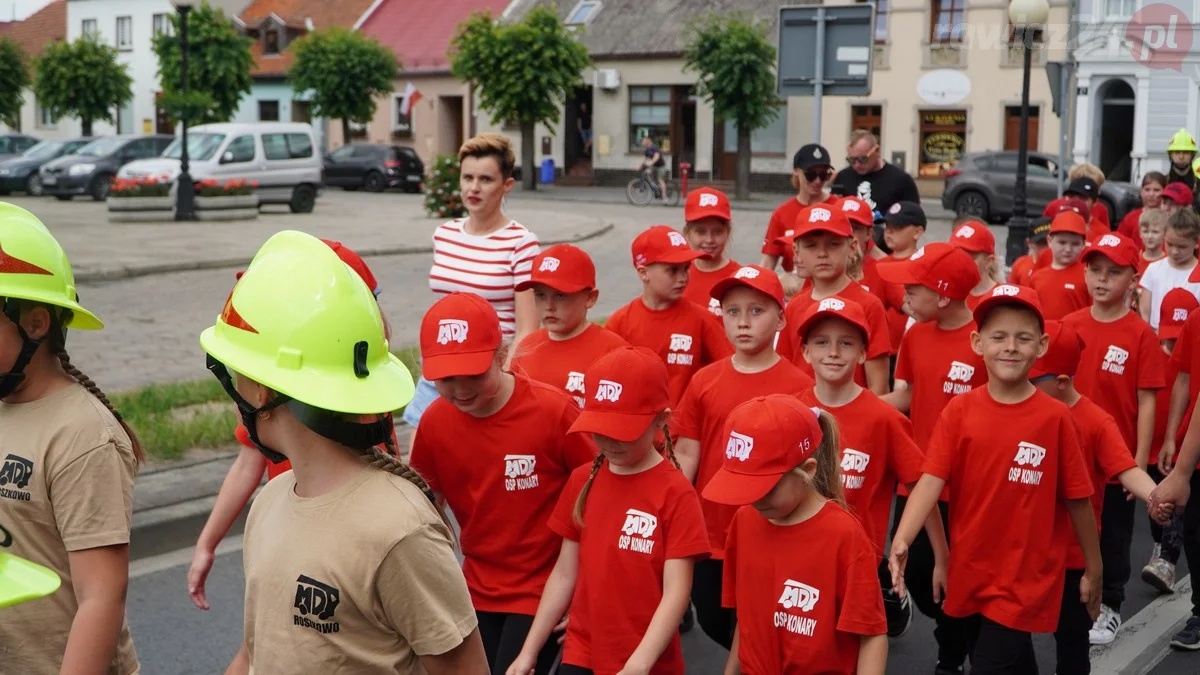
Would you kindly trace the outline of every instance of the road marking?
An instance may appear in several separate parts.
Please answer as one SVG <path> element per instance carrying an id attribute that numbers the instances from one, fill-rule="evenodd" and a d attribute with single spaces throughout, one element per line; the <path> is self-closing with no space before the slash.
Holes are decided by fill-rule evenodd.
<path id="1" fill-rule="evenodd" d="M 130 563 L 129 577 L 132 579 L 182 565 L 190 565 L 194 551 L 194 546 L 137 560 Z M 230 553 L 241 551 L 243 547 L 243 538 L 241 534 L 226 539 L 219 544 L 214 554 L 218 557 Z"/>
<path id="2" fill-rule="evenodd" d="M 1111 645 L 1091 647 L 1092 675 L 1140 675 L 1148 673 L 1170 653 L 1169 639 L 1178 625 L 1192 613 L 1190 574 L 1182 578 L 1175 585 L 1173 594 L 1160 596 L 1150 603 L 1123 625 L 1116 640 Z"/>

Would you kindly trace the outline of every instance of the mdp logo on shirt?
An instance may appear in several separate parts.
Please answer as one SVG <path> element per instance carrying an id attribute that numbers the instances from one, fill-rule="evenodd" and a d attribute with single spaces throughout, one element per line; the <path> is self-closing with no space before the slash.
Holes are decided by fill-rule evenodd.
<path id="1" fill-rule="evenodd" d="M 669 353 L 666 361 L 667 365 L 678 365 L 691 366 L 694 361 L 694 356 L 690 352 L 695 341 L 691 335 L 672 333 L 670 336 Z"/>
<path id="2" fill-rule="evenodd" d="M 31 480 L 34 466 L 32 461 L 23 457 L 10 453 L 5 458 L 0 468 L 0 497 L 21 501 L 31 501 L 31 494 L 25 490 Z"/>
<path id="3" fill-rule="evenodd" d="M 1021 441 L 1018 445 L 1018 450 L 1013 460 L 1014 466 L 1010 468 L 1008 475 L 1008 481 L 1029 485 L 1039 485 L 1044 472 L 1037 470 L 1047 454 L 1046 448 L 1029 442 Z"/>
<path id="4" fill-rule="evenodd" d="M 505 487 L 508 492 L 531 489 L 538 487 L 538 477 L 535 472 L 536 466 L 536 455 L 524 455 L 508 454 L 504 456 L 505 466 Z"/>
<path id="5" fill-rule="evenodd" d="M 790 610 L 798 610 L 804 613 L 811 612 L 819 600 L 820 592 L 817 588 L 787 578 L 779 602 L 784 611 L 775 611 L 774 616 L 774 627 L 783 628 L 794 634 L 810 637 L 814 635 L 817 624 L 817 619 L 793 614 Z"/>
<path id="6" fill-rule="evenodd" d="M 618 548 L 622 550 L 629 550 L 649 555 L 652 551 L 654 544 L 653 536 L 657 528 L 658 522 L 656 516 L 636 509 L 627 509 L 626 518 L 621 529 L 622 534 L 618 541 Z"/>
<path id="7" fill-rule="evenodd" d="M 1129 351 L 1110 344 L 1107 351 L 1103 362 L 1101 366 L 1102 371 L 1109 372 L 1118 375 L 1123 375 L 1125 368 L 1125 364 L 1129 357 Z"/>
<path id="8" fill-rule="evenodd" d="M 861 489 L 865 481 L 865 473 L 870 461 L 870 455 L 854 449 L 844 448 L 842 456 L 841 466 L 842 472 L 842 481 L 844 489 Z"/>
<path id="9" fill-rule="evenodd" d="M 972 390 L 972 386 L 970 383 L 975 373 L 975 367 L 958 361 L 952 361 L 946 379 L 943 384 L 943 393 L 948 395 L 957 396 L 968 392 Z"/>
<path id="10" fill-rule="evenodd" d="M 439 321 L 439 330 L 437 340 L 438 344 L 445 345 L 454 342 L 461 344 L 467 340 L 469 325 L 467 321 L 455 319 L 443 319 Z"/>
<path id="11" fill-rule="evenodd" d="M 302 574 L 297 577 L 297 588 L 293 607 L 298 613 L 293 616 L 293 625 L 309 628 L 321 633 L 339 633 L 340 625 L 334 618 L 335 611 L 340 601 L 340 591 L 335 587 L 318 581 L 308 576 Z"/>

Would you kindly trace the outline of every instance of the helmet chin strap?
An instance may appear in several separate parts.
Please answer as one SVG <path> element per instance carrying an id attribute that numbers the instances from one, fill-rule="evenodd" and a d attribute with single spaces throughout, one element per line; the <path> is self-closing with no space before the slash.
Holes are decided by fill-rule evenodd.
<path id="1" fill-rule="evenodd" d="M 20 324 L 20 308 L 16 300 L 11 298 L 5 298 L 3 304 L 3 313 L 16 327 L 22 339 L 22 346 L 12 367 L 6 372 L 0 372 L 0 399 L 10 396 L 26 378 L 25 369 L 31 361 L 35 352 L 46 339 L 32 339 Z"/>

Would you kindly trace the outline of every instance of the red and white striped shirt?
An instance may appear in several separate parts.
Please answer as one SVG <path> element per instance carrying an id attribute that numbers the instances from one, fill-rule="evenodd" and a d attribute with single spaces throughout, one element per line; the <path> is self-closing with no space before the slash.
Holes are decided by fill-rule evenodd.
<path id="1" fill-rule="evenodd" d="M 464 231 L 464 218 L 445 222 L 433 234 L 434 257 L 429 279 L 431 289 L 436 293 L 444 295 L 454 292 L 468 292 L 477 294 L 489 301 L 497 312 L 503 334 L 510 338 L 515 332 L 515 286 L 530 277 L 533 258 L 540 252 L 537 236 L 515 221 L 488 235 L 472 235 Z"/>

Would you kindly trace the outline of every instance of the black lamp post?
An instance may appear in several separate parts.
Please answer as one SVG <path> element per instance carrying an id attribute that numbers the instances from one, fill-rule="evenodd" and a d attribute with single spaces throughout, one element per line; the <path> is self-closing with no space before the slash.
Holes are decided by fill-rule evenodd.
<path id="1" fill-rule="evenodd" d="M 1046 0 L 1013 0 L 1009 7 L 1009 18 L 1014 28 L 1021 36 L 1023 60 L 1018 156 L 1012 215 L 1008 224 L 1008 234 L 1006 248 L 1006 261 L 1009 266 L 1026 253 L 1026 240 L 1028 236 L 1030 225 L 1027 209 L 1027 182 L 1030 80 L 1032 54 L 1035 31 L 1045 24 L 1049 15 L 1049 6 Z"/>
<path id="2" fill-rule="evenodd" d="M 177 182 L 177 194 L 176 221 L 190 221 L 196 219 L 194 185 L 189 172 L 188 141 L 188 114 L 183 114 L 181 122 L 181 143 L 180 172 Z M 181 102 L 185 111 L 189 110 L 187 98 L 189 87 L 188 66 L 189 62 L 188 19 L 192 4 L 187 0 L 177 0 L 175 4 L 179 19 L 179 39 L 181 54 Z"/>

